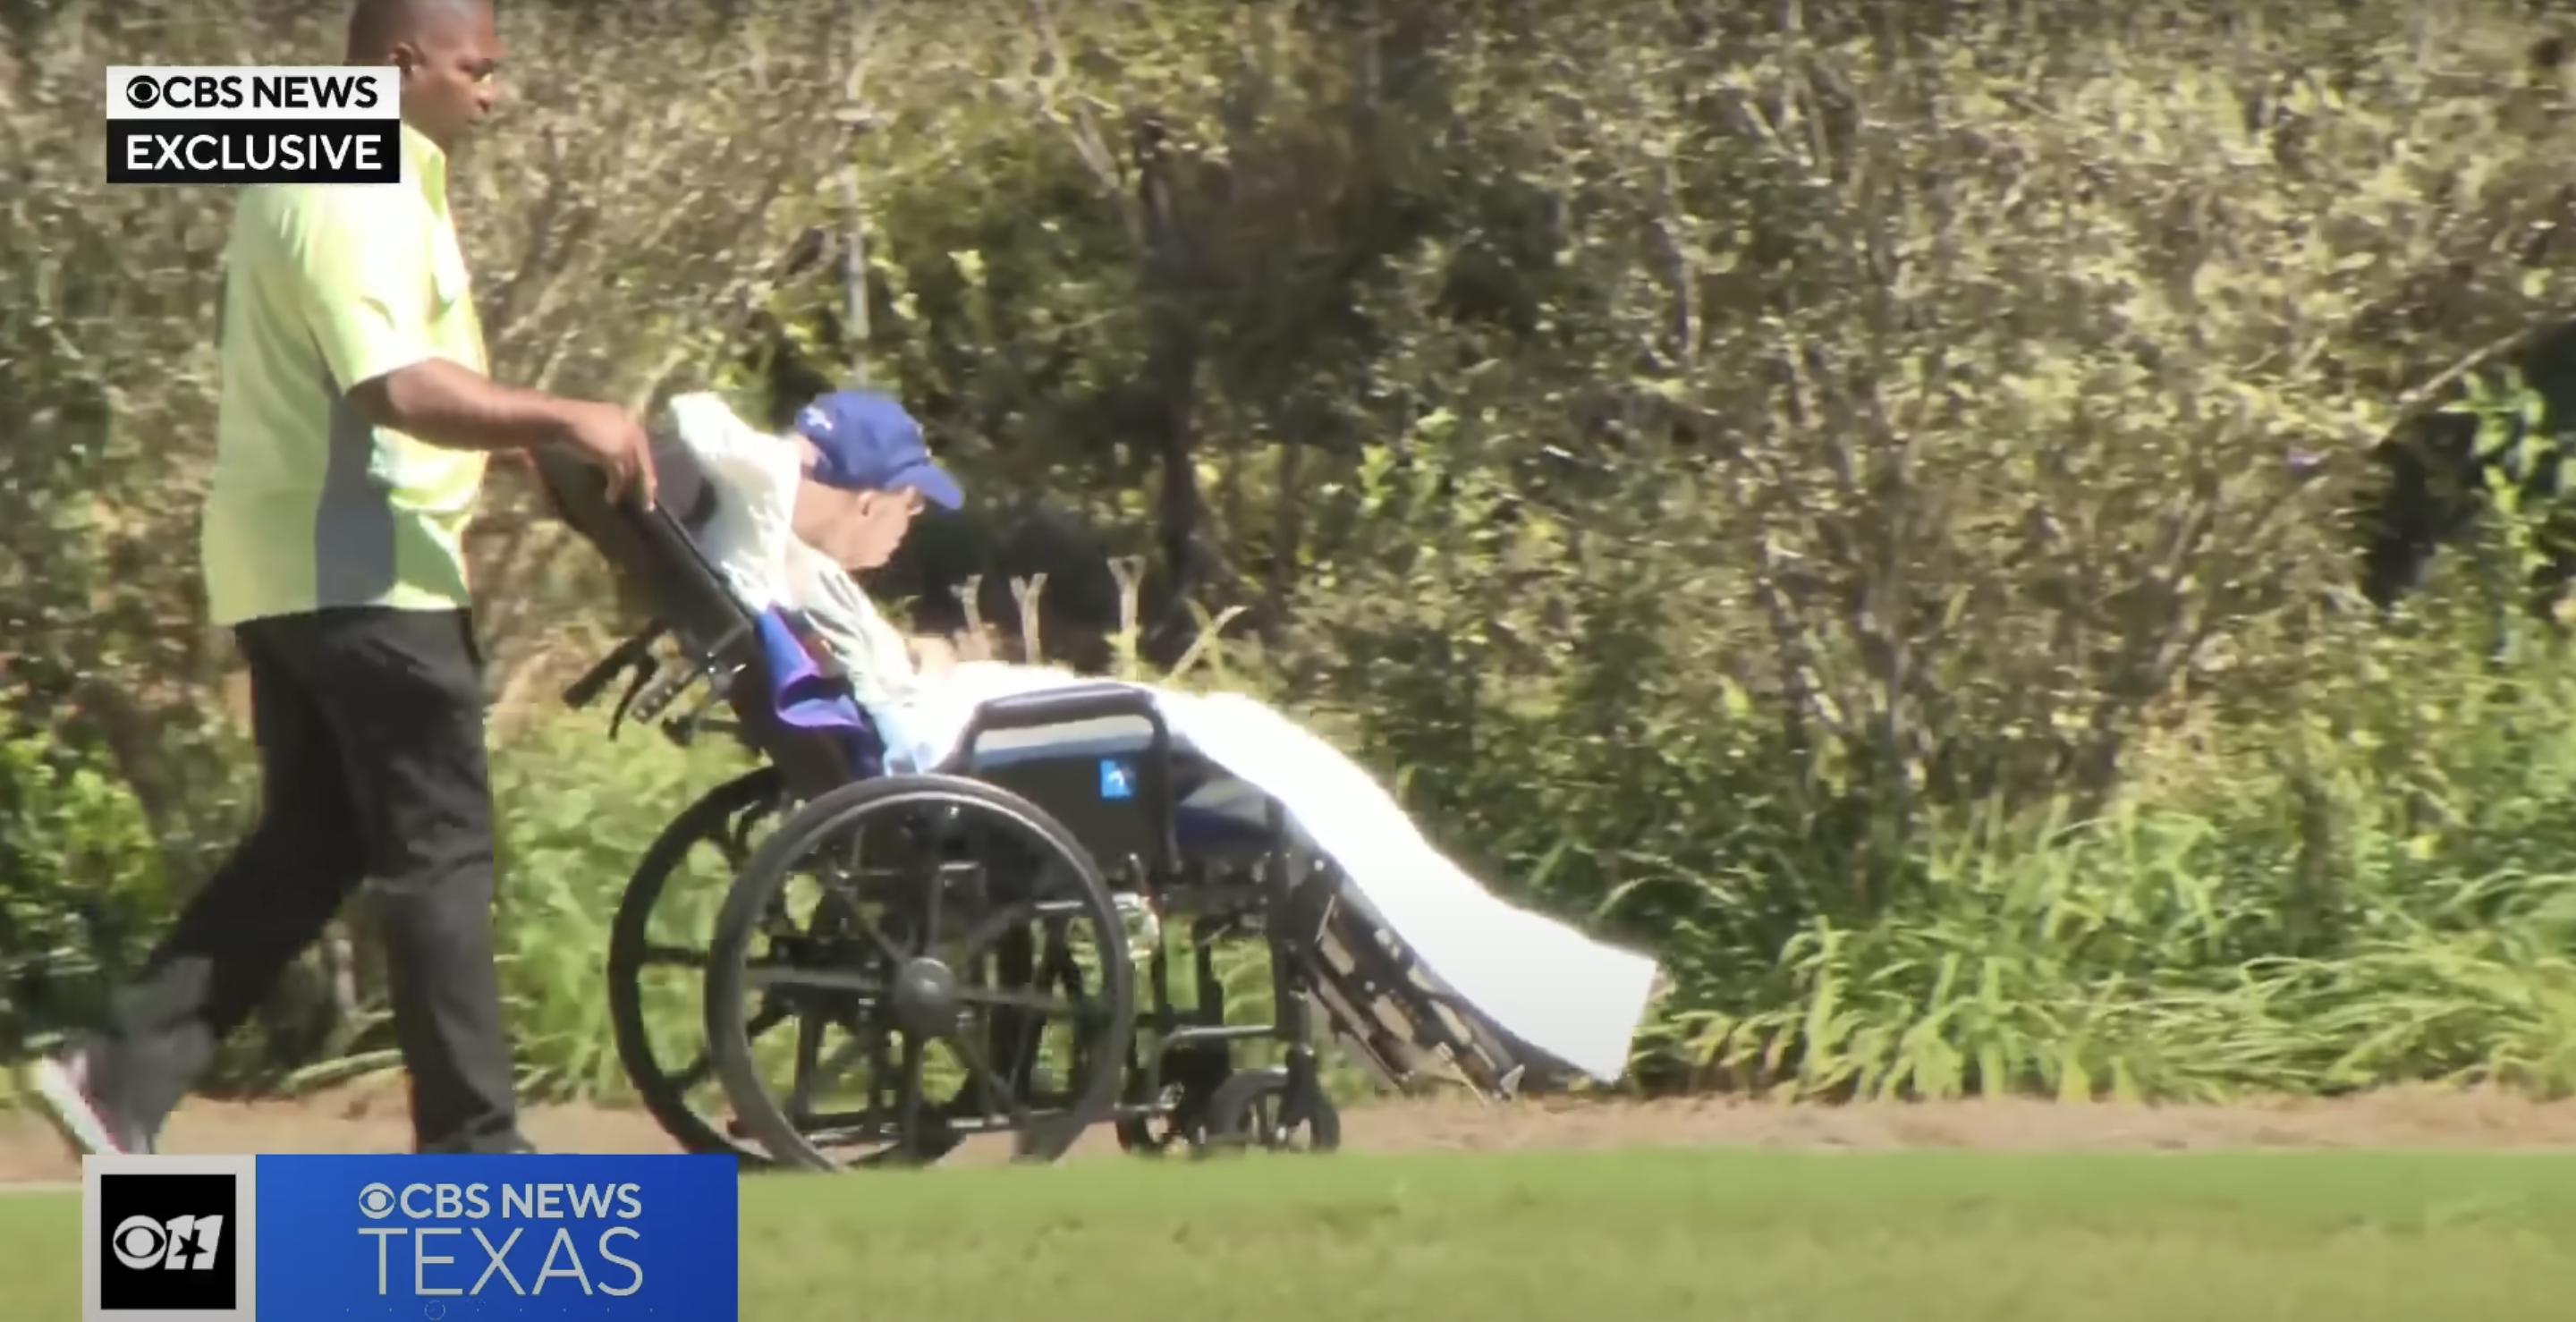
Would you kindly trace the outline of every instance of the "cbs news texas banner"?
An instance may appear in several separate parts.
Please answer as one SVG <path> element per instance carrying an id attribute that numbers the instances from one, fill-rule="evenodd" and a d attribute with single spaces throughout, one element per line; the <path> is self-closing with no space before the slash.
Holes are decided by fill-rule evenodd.
<path id="1" fill-rule="evenodd" d="M 645 1318 L 721 1322 L 738 1318 L 738 1164 L 731 1156 L 630 1155 L 248 1155 L 242 1156 L 91 1156 L 84 1160 L 83 1241 L 84 1318 L 91 1322 L 346 1322 L 365 1319 L 547 1318 L 565 1322 Z"/>

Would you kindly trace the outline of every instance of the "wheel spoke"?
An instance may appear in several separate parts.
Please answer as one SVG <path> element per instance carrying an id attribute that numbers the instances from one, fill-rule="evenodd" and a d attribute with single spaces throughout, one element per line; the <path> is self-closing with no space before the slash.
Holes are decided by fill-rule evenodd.
<path id="1" fill-rule="evenodd" d="M 706 969 L 709 954 L 704 950 L 657 944 L 646 945 L 639 963 L 643 965 L 658 965 Z"/>
<path id="2" fill-rule="evenodd" d="M 818 1063 L 806 1085 L 809 1093 L 813 1087 L 823 1086 L 843 1076 L 871 1042 L 867 1037 L 853 1037 L 850 1041 L 834 1051 L 831 1056 Z M 808 1109 L 809 1118 L 820 1119 Z"/>
<path id="3" fill-rule="evenodd" d="M 947 870 L 934 855 L 930 860 L 926 878 L 919 878 L 927 885 L 927 895 L 924 904 L 924 915 L 915 954 L 925 956 L 931 955 L 938 946 L 944 894 L 947 886 Z"/>
<path id="4" fill-rule="evenodd" d="M 821 908 L 827 905 L 845 917 L 855 930 L 866 937 L 871 946 L 891 964 L 900 967 L 908 957 L 907 953 L 898 948 L 865 913 L 849 885 L 825 883 L 823 887 L 823 900 L 818 904 L 817 921 L 821 919 Z"/>
<path id="5" fill-rule="evenodd" d="M 987 953 L 1013 929 L 1037 919 L 1079 916 L 1087 910 L 1080 900 L 1061 901 L 1019 901 L 1002 907 L 978 923 L 965 937 L 959 963 L 967 963 Z"/>
<path id="6" fill-rule="evenodd" d="M 745 968 L 744 985 L 751 988 L 798 987 L 854 992 L 866 996 L 881 997 L 887 995 L 885 983 L 861 975 L 830 969 L 808 969 L 785 965 L 757 965 Z"/>
<path id="7" fill-rule="evenodd" d="M 899 1101 L 900 1080 L 896 1073 L 889 1049 L 894 1034 L 880 1022 L 866 1040 L 870 1067 L 867 1109 L 868 1123 L 873 1126 L 889 1123 L 881 1118 Z"/>
<path id="8" fill-rule="evenodd" d="M 990 1058 L 972 1033 L 960 1031 L 948 1034 L 945 1038 L 963 1057 L 970 1073 L 977 1078 L 984 1094 L 981 1110 L 989 1116 L 1002 1108 L 995 1104 L 1001 1099 L 1009 1098 L 1008 1111 L 1015 1125 L 1026 1125 L 1029 1114 L 1024 1091 L 994 1068 Z"/>
<path id="9" fill-rule="evenodd" d="M 873 947 L 893 966 L 900 967 L 908 957 L 890 938 L 886 937 L 877 925 L 862 919 L 859 925 Z"/>
<path id="10" fill-rule="evenodd" d="M 812 1076 L 819 1051 L 823 1021 L 814 1016 L 798 1016 L 795 1073 L 788 1106 L 788 1114 L 801 1119 L 810 1112 L 812 1101 Z"/>
<path id="11" fill-rule="evenodd" d="M 925 1047 L 923 1039 L 906 1033 L 901 1073 L 900 1134 L 907 1143 L 917 1134 L 922 1103 L 922 1081 Z"/>
<path id="12" fill-rule="evenodd" d="M 1098 1018 L 1098 1012 L 1087 1007 L 1034 992 L 982 987 L 961 987 L 958 992 L 959 1000 L 982 1006 L 1033 1011 L 1041 1015 L 1077 1020 Z"/>

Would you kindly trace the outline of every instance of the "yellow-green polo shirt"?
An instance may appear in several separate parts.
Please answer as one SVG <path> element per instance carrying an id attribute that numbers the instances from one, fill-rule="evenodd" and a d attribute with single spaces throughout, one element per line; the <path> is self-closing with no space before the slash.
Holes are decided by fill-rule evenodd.
<path id="1" fill-rule="evenodd" d="M 439 447 L 369 423 L 345 397 L 349 386 L 435 356 L 487 374 L 485 344 L 447 204 L 445 154 L 406 124 L 402 130 L 404 182 L 396 186 L 266 185 L 245 188 L 236 205 L 223 292 L 217 449 L 200 541 L 211 616 L 217 625 L 331 607 L 462 608 L 470 602 L 462 538 L 479 496 L 487 458 L 479 452 Z"/>

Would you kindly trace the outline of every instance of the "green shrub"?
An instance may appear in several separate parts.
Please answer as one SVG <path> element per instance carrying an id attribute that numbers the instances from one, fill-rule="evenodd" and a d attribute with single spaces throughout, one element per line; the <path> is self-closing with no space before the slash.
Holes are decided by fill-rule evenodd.
<path id="1" fill-rule="evenodd" d="M 818 34 L 803 7 L 753 0 L 721 15 L 657 0 L 605 24 L 575 5 L 517 7 L 503 20 L 532 80 L 459 177 L 503 375 L 634 400 L 690 383 L 763 394 L 762 351 L 827 380 L 861 377 L 912 400 L 985 509 L 1077 508 L 1145 568 L 1118 664 L 1168 661 L 1199 619 L 1237 621 L 1199 678 L 1274 698 L 1387 776 L 1435 837 L 1505 893 L 1655 951 L 1680 988 L 1640 1057 L 1649 1083 L 1780 1082 L 1824 1094 L 2015 1089 L 2177 1096 L 2440 1076 L 2564 1087 L 2570 692 L 2553 632 L 2501 623 L 2530 563 L 2527 510 L 2388 621 L 2352 609 L 2346 511 L 2372 488 L 2370 449 L 2423 410 L 2492 389 L 2566 296 L 2564 87 L 2528 6 L 2075 4 L 1805 5 L 1725 13 L 1653 3 L 1282 8 L 965 3 Z M 106 778 L 76 800 L 140 804 L 170 877 L 201 867 L 238 805 L 212 703 L 226 663 L 199 628 L 183 526 L 205 463 L 214 201 L 96 186 L 95 70 L 115 51 L 218 61 L 267 37 L 146 5 L 49 7 L 10 30 L 0 132 L 0 684 Z M 505 942 L 534 1091 L 613 1092 L 598 953 L 615 892 L 650 837 L 729 755 L 602 745 L 589 723 L 549 721 L 504 743 Z M 477 546 L 505 688 L 521 693 L 610 609 L 594 564 L 507 489 Z M 25 881 L 6 960 L 65 947 L 81 881 Z M 16 828 L 47 851 L 89 850 L 87 809 Z M 310 15 L 262 31 L 328 42 Z"/>
<path id="2" fill-rule="evenodd" d="M 75 747 L 45 735 L 23 734 L 0 740 L 0 989 L 0 1053 L 12 1055 L 43 1045 L 61 1031 L 91 1022 L 103 1007 L 106 990 L 141 957 L 172 897 L 160 851 L 134 794 L 95 759 L 82 759 Z"/>
<path id="3" fill-rule="evenodd" d="M 509 1020 L 524 1066 L 522 1086 L 533 1096 L 620 1096 L 626 1090 L 610 1027 L 605 971 L 611 925 L 624 887 L 656 836 L 696 798 L 751 767 L 739 750 L 713 735 L 686 749 L 674 747 L 651 728 L 628 729 L 610 744 L 602 720 L 587 713 L 544 720 L 504 747 L 496 763 L 495 792 L 501 820 L 502 897 L 496 915 Z M 693 897 L 710 922 L 720 892 Z M 668 1013 L 695 1015 L 694 1002 Z"/>

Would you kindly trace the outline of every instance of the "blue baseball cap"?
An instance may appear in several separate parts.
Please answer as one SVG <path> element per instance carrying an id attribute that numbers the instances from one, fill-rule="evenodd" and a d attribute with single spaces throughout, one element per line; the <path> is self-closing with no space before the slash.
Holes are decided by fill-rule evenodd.
<path id="1" fill-rule="evenodd" d="M 918 423 L 895 400 L 872 392 L 849 390 L 819 396 L 797 414 L 794 430 L 812 442 L 822 457 L 811 475 L 820 483 L 844 490 L 916 490 L 927 500 L 951 511 L 962 506 L 962 492 L 953 477 L 932 463 Z"/>

